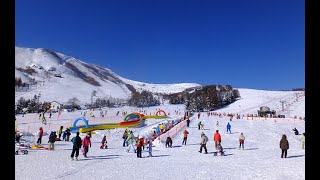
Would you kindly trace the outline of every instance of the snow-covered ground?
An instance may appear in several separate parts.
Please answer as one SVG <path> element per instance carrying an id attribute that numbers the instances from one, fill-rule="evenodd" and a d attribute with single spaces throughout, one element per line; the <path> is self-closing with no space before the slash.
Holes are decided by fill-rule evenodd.
<path id="1" fill-rule="evenodd" d="M 252 118 L 235 119 L 231 120 L 231 134 L 226 134 L 226 125 L 230 117 L 207 116 L 207 113 L 202 113 L 199 120 L 196 116 L 192 117 L 190 127 L 186 127 L 173 137 L 173 148 L 167 148 L 156 140 L 153 149 L 153 157 L 148 157 L 148 152 L 142 151 L 143 158 L 137 158 L 136 154 L 126 151 L 127 147 L 122 147 L 122 136 L 124 129 L 103 130 L 95 131 L 92 137 L 92 145 L 86 159 L 80 152 L 79 161 L 71 161 L 70 156 L 72 149 L 72 142 L 56 141 L 54 151 L 35 149 L 30 149 L 28 155 L 16 155 L 15 162 L 15 178 L 19 180 L 34 179 L 59 179 L 64 180 L 78 179 L 162 179 L 230 179 L 234 180 L 245 179 L 279 179 L 298 180 L 305 179 L 305 150 L 301 148 L 300 135 L 294 135 L 292 128 L 296 127 L 300 133 L 305 132 L 305 121 L 291 118 L 277 119 Z M 290 115 L 305 116 L 304 96 L 294 102 L 294 92 L 266 91 L 261 90 L 240 89 L 241 99 L 225 108 L 215 111 L 220 112 L 245 114 L 250 113 L 256 113 L 260 106 L 266 105 L 273 109 L 280 108 L 279 100 L 285 100 L 292 103 L 286 107 L 282 113 Z M 146 115 L 154 114 L 159 108 L 171 114 L 169 119 L 146 119 L 146 126 L 137 128 L 130 128 L 136 136 L 141 135 L 153 128 L 156 124 L 170 120 L 183 117 L 184 105 L 166 105 L 141 109 L 132 107 L 127 107 L 107 109 L 107 117 L 99 117 L 99 111 L 94 112 L 96 118 L 89 118 L 89 123 L 112 122 L 119 122 L 123 120 L 122 112 L 146 111 Z M 81 116 L 80 111 L 71 113 L 63 112 L 59 118 L 57 114 L 53 114 L 47 125 L 43 125 L 38 118 L 38 114 L 28 114 L 23 117 L 18 114 L 17 121 L 18 130 L 25 134 L 24 138 L 34 142 L 36 138 L 32 136 L 41 125 L 46 133 L 42 140 L 44 146 L 48 148 L 48 133 L 53 130 L 57 131 L 60 126 L 70 126 L 75 118 Z M 225 156 L 213 156 L 214 146 L 213 135 L 218 128 L 222 137 L 222 145 L 225 151 Z M 289 142 L 288 159 L 280 158 L 281 154 L 279 142 L 283 134 L 287 135 Z M 207 144 L 208 154 L 199 153 L 201 132 L 205 133 L 210 140 Z M 107 134 L 109 149 L 100 149 L 101 134 Z M 238 137 L 242 131 L 245 137 L 244 150 L 238 150 Z M 189 133 L 187 145 L 182 145 L 182 132 L 185 128 Z M 197 125 L 200 119 L 206 126 L 204 130 L 198 130 Z M 219 120 L 219 126 L 215 125 Z M 120 115 L 116 116 L 118 110 Z M 71 137 L 76 136 L 72 133 Z"/>

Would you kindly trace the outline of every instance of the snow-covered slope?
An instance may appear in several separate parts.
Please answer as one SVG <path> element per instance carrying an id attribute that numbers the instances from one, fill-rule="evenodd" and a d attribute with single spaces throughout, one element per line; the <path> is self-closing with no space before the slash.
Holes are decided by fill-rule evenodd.
<path id="1" fill-rule="evenodd" d="M 200 84 L 192 83 L 168 84 L 151 84 L 129 80 L 121 77 L 107 68 L 91 64 L 88 64 L 76 58 L 41 48 L 36 49 L 16 47 L 15 50 L 15 77 L 20 77 L 22 81 L 33 85 L 29 86 L 29 88 L 23 88 L 16 91 L 16 101 L 21 97 L 28 99 L 40 94 L 40 101 L 58 101 L 65 104 L 71 98 L 76 97 L 80 100 L 79 104 L 89 103 L 91 100 L 91 94 L 94 90 L 97 91 L 97 97 L 101 98 L 110 96 L 114 98 L 126 99 L 131 96 L 131 91 L 128 87 L 128 84 L 133 86 L 138 91 L 147 90 L 156 93 L 171 93 L 180 92 L 187 88 L 198 86 Z"/>
<path id="2" fill-rule="evenodd" d="M 214 179 L 221 180 L 225 179 L 234 180 L 298 180 L 305 179 L 305 150 L 301 148 L 300 135 L 295 135 L 292 130 L 295 126 L 301 133 L 305 132 L 305 124 L 303 120 L 282 119 L 278 118 L 276 122 L 272 119 L 236 119 L 230 122 L 228 117 L 209 116 L 205 113 L 201 113 L 200 119 L 192 116 L 189 128 L 185 127 L 173 138 L 173 148 L 166 148 L 164 144 L 153 141 L 153 157 L 149 157 L 148 148 L 142 151 L 142 158 L 137 158 L 136 153 L 126 151 L 128 147 L 122 147 L 123 141 L 122 136 L 124 128 L 108 130 L 96 130 L 91 139 L 93 145 L 89 149 L 88 158 L 84 157 L 80 151 L 79 161 L 71 161 L 72 142 L 55 141 L 55 149 L 51 151 L 40 149 L 29 149 L 28 155 L 15 155 L 15 176 L 16 180 L 35 179 L 50 179 L 73 180 L 98 179 L 170 179 L 178 180 L 182 179 L 209 180 Z M 45 132 L 42 141 L 43 147 L 48 147 L 48 133 L 53 130 L 57 131 L 61 124 L 65 127 L 72 125 L 73 120 L 82 115 L 78 112 L 62 112 L 60 117 L 56 112 L 48 121 L 48 125 L 43 125 L 38 119 L 38 114 L 17 115 L 18 129 L 25 134 L 24 138 L 34 142 L 38 139 L 33 136 L 41 125 Z M 146 114 L 155 113 L 157 109 L 162 109 L 171 114 L 170 120 L 177 118 L 183 118 L 184 110 L 184 105 L 167 105 L 163 106 L 151 107 L 141 109 L 133 107 L 112 108 L 107 110 L 107 116 L 99 118 L 99 111 L 93 112 L 97 117 L 87 117 L 90 123 L 120 122 L 124 118 L 121 114 L 117 116 L 117 112 L 130 112 L 144 110 Z M 168 119 L 147 119 L 145 127 L 137 128 L 130 128 L 136 137 L 142 134 L 147 130 L 154 130 L 153 126 Z M 213 137 L 216 130 L 220 131 L 223 147 L 225 151 L 225 156 L 214 156 L 213 152 L 215 151 Z M 262 100 L 243 97 L 241 105 L 237 110 L 245 112 L 248 107 L 259 106 Z M 280 158 L 281 154 L 279 142 L 283 134 L 286 134 L 290 145 L 287 158 Z M 202 131 L 206 134 L 209 140 L 206 146 L 209 154 L 199 153 Z M 238 150 L 239 144 L 238 137 L 242 131 L 245 137 L 244 150 Z M 108 149 L 100 149 L 102 134 L 107 134 Z M 189 132 L 186 145 L 182 145 L 183 136 L 182 132 L 185 128 Z M 263 95 L 269 92 L 250 90 L 252 94 Z M 200 120 L 204 125 L 204 130 L 198 130 L 197 125 Z M 226 133 L 226 126 L 229 121 L 231 125 L 231 133 Z M 230 106 L 225 108 L 225 112 L 231 112 L 235 109 Z M 276 97 L 269 94 L 264 100 L 271 100 Z M 301 111 L 293 106 L 294 111 Z M 219 120 L 219 126 L 215 125 Z M 82 138 L 86 135 L 81 133 Z M 176 112 L 182 113 L 178 116 Z M 71 137 L 75 136 L 74 132 Z"/>
<path id="3" fill-rule="evenodd" d="M 257 90 L 253 89 L 237 88 L 239 90 L 241 98 L 240 99 L 224 108 L 218 110 L 215 112 L 226 112 L 227 109 L 229 112 L 243 114 L 257 114 L 257 110 L 262 106 L 268 106 L 271 110 L 275 110 L 278 114 L 282 114 L 288 117 L 295 117 L 293 116 L 301 117 L 305 117 L 305 98 L 304 91 L 277 91 Z"/>

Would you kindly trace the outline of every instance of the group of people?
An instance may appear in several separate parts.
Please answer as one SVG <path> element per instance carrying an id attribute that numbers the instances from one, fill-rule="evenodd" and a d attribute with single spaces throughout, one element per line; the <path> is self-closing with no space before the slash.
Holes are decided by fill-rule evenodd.
<path id="1" fill-rule="evenodd" d="M 129 146 L 128 147 L 126 151 L 128 152 L 132 149 L 134 153 L 137 153 L 137 158 L 142 158 L 142 150 L 146 149 L 145 148 L 145 141 L 144 137 L 140 136 L 139 136 L 137 140 L 133 133 L 133 132 L 128 129 L 125 129 L 125 130 L 122 137 L 123 139 L 123 147 Z M 152 155 L 152 140 L 150 139 L 146 141 L 147 145 L 147 148 L 149 153 L 149 157 L 153 156 Z M 136 149 L 135 147 L 136 145 Z"/>
<path id="2" fill-rule="evenodd" d="M 73 142 L 73 147 L 71 155 L 71 159 L 74 160 L 74 156 L 76 157 L 76 161 L 77 159 L 78 161 L 79 151 L 81 149 L 81 145 L 83 147 L 82 152 L 84 157 L 87 158 L 87 154 L 89 151 L 89 145 L 91 148 L 91 134 L 90 132 L 86 134 L 86 135 L 82 140 L 81 137 L 78 135 L 81 133 L 77 132 L 76 131 L 76 136 L 71 139 L 72 144 Z"/>

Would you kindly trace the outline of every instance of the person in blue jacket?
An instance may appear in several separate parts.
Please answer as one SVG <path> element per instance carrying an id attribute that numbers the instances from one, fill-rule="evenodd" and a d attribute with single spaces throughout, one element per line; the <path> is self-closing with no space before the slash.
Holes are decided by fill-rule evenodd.
<path id="1" fill-rule="evenodd" d="M 231 134 L 231 126 L 229 122 L 228 121 L 227 128 L 227 134 L 229 130 L 230 134 Z"/>
<path id="2" fill-rule="evenodd" d="M 156 132 L 158 136 L 160 133 L 160 124 L 156 127 Z"/>

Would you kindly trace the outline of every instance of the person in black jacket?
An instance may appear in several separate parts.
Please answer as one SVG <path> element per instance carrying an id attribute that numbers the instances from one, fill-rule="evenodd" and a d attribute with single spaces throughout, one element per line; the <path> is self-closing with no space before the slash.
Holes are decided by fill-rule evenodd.
<path id="1" fill-rule="evenodd" d="M 73 158 L 75 154 L 76 160 L 78 160 L 79 153 L 79 149 L 80 149 L 82 144 L 82 140 L 79 136 L 79 132 L 77 132 L 75 138 L 74 136 L 71 140 L 73 144 L 73 147 L 71 155 L 71 159 L 74 160 Z"/>
<path id="2" fill-rule="evenodd" d="M 280 141 L 280 149 L 282 150 L 281 157 L 282 158 L 287 158 L 287 151 L 289 148 L 289 143 L 287 139 L 287 137 L 284 133 L 282 136 L 282 139 Z"/>
<path id="3" fill-rule="evenodd" d="M 47 149 L 51 150 L 54 150 L 54 144 L 56 140 L 57 137 L 56 132 L 57 131 L 52 131 L 50 135 L 49 134 L 49 139 L 48 144 L 49 142 L 49 148 Z"/>

